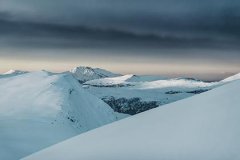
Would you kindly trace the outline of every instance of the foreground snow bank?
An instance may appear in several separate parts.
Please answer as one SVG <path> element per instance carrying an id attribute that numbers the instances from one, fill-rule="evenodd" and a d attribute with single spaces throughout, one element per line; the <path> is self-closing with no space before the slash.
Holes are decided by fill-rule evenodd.
<path id="1" fill-rule="evenodd" d="M 121 160 L 125 159 L 138 160 L 157 160 L 161 159 L 176 160 L 225 160 L 227 159 L 236 160 L 240 159 L 240 127 L 239 123 L 240 119 L 240 81 L 236 81 L 202 94 L 148 111 L 94 130 L 73 138 L 25 158 L 23 160 L 40 160 L 44 159 L 59 160 L 63 159 L 74 160 L 78 159 L 97 160 L 101 159 L 108 160 Z"/>
<path id="2" fill-rule="evenodd" d="M 102 101 L 94 96 L 83 90 L 78 81 L 74 79 L 70 73 L 62 74 L 54 74 L 44 71 L 38 72 L 28 73 L 16 76 L 0 79 L 0 159 L 5 160 L 18 159 L 37 151 L 78 134 L 114 121 L 118 119 L 118 115 L 106 104 Z"/>

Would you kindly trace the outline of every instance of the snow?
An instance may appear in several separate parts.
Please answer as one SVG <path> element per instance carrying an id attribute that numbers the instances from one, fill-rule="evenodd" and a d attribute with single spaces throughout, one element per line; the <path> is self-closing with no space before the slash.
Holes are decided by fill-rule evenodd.
<path id="1" fill-rule="evenodd" d="M 17 76 L 22 74 L 29 73 L 26 71 L 14 70 L 10 70 L 2 74 L 0 74 L 0 78 L 6 78 L 14 76 Z"/>
<path id="2" fill-rule="evenodd" d="M 85 133 L 65 141 L 24 158 L 24 160 L 40 160 L 44 159 L 59 160 L 65 159 L 72 160 L 80 159 L 95 160 L 103 159 L 106 160 L 121 160 L 125 159 L 138 160 L 145 160 L 149 159 L 154 160 L 164 159 L 171 160 L 225 160 L 227 159 L 236 160 L 240 159 L 240 127 L 239 123 L 240 119 L 240 101 L 239 97 L 240 83 L 239 80 L 220 87 L 196 96 L 163 106 L 122 120 Z"/>
<path id="3" fill-rule="evenodd" d="M 167 80 L 161 80 L 149 82 L 146 82 L 138 85 L 138 88 L 143 89 L 153 89 L 170 88 L 174 87 L 177 88 L 203 88 L 210 87 L 214 85 L 216 85 L 216 83 L 210 83 L 201 81 L 197 81 L 181 79 L 171 79 Z"/>
<path id="4" fill-rule="evenodd" d="M 223 80 L 221 82 L 225 83 L 233 81 L 238 80 L 240 79 L 240 73 L 235 75 L 234 75 Z"/>
<path id="5" fill-rule="evenodd" d="M 107 77 L 112 77 L 119 76 L 119 74 L 117 74 L 107 71 L 103 69 L 98 68 L 94 68 L 81 66 L 75 68 L 70 71 L 74 76 L 77 79 L 81 82 L 82 82 L 82 83 L 90 80 L 102 78 Z"/>
<path id="6" fill-rule="evenodd" d="M 196 94 L 195 91 L 197 92 L 206 91 L 214 88 L 220 85 L 219 83 L 211 83 L 200 81 L 185 79 L 165 79 L 155 80 L 154 76 L 148 76 L 148 80 L 144 77 L 139 76 L 138 75 L 138 79 L 134 79 L 135 75 L 127 75 L 111 78 L 105 78 L 92 80 L 84 83 L 84 88 L 91 93 L 103 100 L 107 99 L 111 99 L 113 97 L 116 99 L 124 98 L 128 99 L 135 98 L 140 98 L 141 102 L 156 102 L 160 105 L 166 104 L 192 96 Z M 139 77 L 142 79 L 139 81 Z"/>
<path id="7" fill-rule="evenodd" d="M 120 86 L 134 85 L 134 83 L 139 82 L 145 82 L 157 80 L 164 79 L 163 77 L 157 76 L 139 76 L 131 74 L 127 74 L 129 75 L 117 76 L 119 77 L 102 78 L 91 80 L 84 83 L 86 85 L 99 86 L 103 87 L 116 86 L 116 85 Z"/>
<path id="8" fill-rule="evenodd" d="M 13 74 L 19 74 L 28 73 L 26 71 L 14 70 L 12 69 L 4 73 L 4 75 Z"/>
<path id="9" fill-rule="evenodd" d="M 142 82 L 153 81 L 167 79 L 166 77 L 161 76 L 147 75 L 134 75 L 126 81 L 131 82 Z"/>
<path id="10" fill-rule="evenodd" d="M 126 81 L 129 79 L 133 77 L 133 75 L 123 75 L 125 76 L 120 76 L 112 78 L 107 78 L 97 79 L 85 82 L 84 84 L 86 85 L 101 86 L 110 86 L 123 84 L 123 85 L 128 83 Z"/>
<path id="11" fill-rule="evenodd" d="M 189 136 L 192 142 L 197 141 L 190 136 L 192 125 L 195 121 L 194 117 L 200 118 L 205 116 L 207 121 L 216 120 L 208 117 L 211 112 L 224 104 L 230 106 L 230 101 L 224 97 L 230 97 L 233 102 L 235 102 L 234 96 L 237 92 L 233 95 L 229 93 L 223 97 L 217 97 L 218 93 L 214 92 L 221 89 L 213 89 L 217 87 L 240 79 L 240 74 L 233 76 L 219 82 L 210 83 L 192 79 L 169 79 L 159 76 L 144 76 L 130 74 L 122 76 L 99 68 L 81 67 L 77 67 L 68 72 L 57 74 L 45 71 L 35 72 L 28 72 L 16 70 L 11 70 L 0 76 L 0 159 L 15 160 L 77 135 L 123 118 L 129 115 L 114 112 L 112 108 L 99 99 L 116 98 L 138 98 L 142 101 L 150 102 L 155 101 L 160 105 L 166 104 L 195 95 L 194 91 L 201 91 L 214 90 L 202 95 L 213 93 L 215 100 L 211 100 L 206 96 L 200 100 L 194 101 L 195 97 L 172 104 L 173 112 L 168 105 L 133 117 L 126 121 L 119 122 L 120 129 L 112 130 L 112 128 L 119 128 L 114 123 L 110 130 L 106 125 L 106 132 L 101 129 L 81 135 L 86 137 L 86 142 L 81 138 L 79 138 L 79 151 L 89 153 L 91 148 L 89 145 L 94 145 L 93 151 L 100 155 L 100 159 L 118 159 L 106 156 L 105 148 L 111 153 L 133 156 L 137 151 L 143 154 L 142 159 L 149 159 L 144 157 L 144 152 L 141 147 L 141 143 L 134 140 L 146 139 L 143 144 L 147 144 L 146 148 L 150 148 L 153 143 L 154 148 L 150 158 L 154 159 L 159 147 L 160 152 L 163 156 L 168 153 L 171 147 L 175 149 L 173 153 L 180 155 L 181 148 L 176 148 L 172 147 L 173 140 L 177 141 L 181 144 L 190 148 L 187 144 L 177 139 L 176 135 L 166 131 L 170 127 L 174 132 L 179 132 L 182 139 L 187 141 L 181 130 L 182 128 L 187 132 L 186 137 Z M 207 105 L 205 101 L 211 104 L 210 113 L 205 113 L 207 109 L 202 111 L 198 105 L 199 104 Z M 196 116 L 188 106 L 193 106 L 199 110 L 201 114 Z M 153 136 L 160 137 L 156 147 L 154 141 L 146 138 Z M 169 146 L 169 150 L 165 150 L 163 146 L 159 145 L 160 141 Z M 176 136 L 167 139 L 165 142 L 163 136 L 168 137 L 168 135 Z M 164 131 L 160 131 L 155 129 L 159 126 L 163 127 Z M 226 122 L 233 117 L 226 117 L 222 112 Z M 198 129 L 200 133 L 206 134 L 206 131 Z M 129 152 L 123 153 L 125 145 Z M 89 159 L 90 155 L 81 155 L 86 157 L 82 159 Z M 102 147 L 104 143 L 103 140 L 106 140 L 106 148 Z M 130 158 L 120 156 L 119 159 L 128 159 Z M 137 144 L 136 150 L 130 150 L 132 146 L 134 148 Z M 89 141 L 91 134 L 93 137 L 93 141 Z M 70 139 L 69 149 L 73 145 Z M 199 127 L 206 125 L 199 122 Z M 189 124 L 185 117 L 189 117 Z M 184 127 L 183 122 L 189 125 Z M 193 132 L 195 135 L 201 137 L 197 133 Z M 149 130 L 155 130 L 152 134 Z M 101 133 L 98 136 L 95 132 Z M 130 142 L 126 145 L 126 140 Z M 227 145 L 231 141 L 226 141 Z M 86 143 L 86 148 L 82 147 Z M 115 146 L 110 149 L 110 145 Z M 97 146 L 102 149 L 97 150 Z M 224 121 L 216 118 L 218 121 Z M 179 103 L 178 107 L 174 106 Z M 235 135 L 231 131 L 231 135 Z M 219 131 L 226 133 L 219 129 Z M 151 113 L 152 115 L 146 116 Z"/>
<path id="12" fill-rule="evenodd" d="M 106 104 L 101 100 L 85 91 L 71 73 L 55 74 L 44 71 L 40 71 L 13 76 L 0 79 L 0 143 L 0 159 L 13 160 L 23 157 L 39 150 L 76 135 L 117 120 L 126 117 L 126 115 L 116 113 Z"/>
<path id="13" fill-rule="evenodd" d="M 88 81 L 84 83 L 84 88 L 91 93 L 96 96 L 103 100 L 107 103 L 116 111 L 129 114 L 134 114 L 154 108 L 159 105 L 161 106 L 167 104 L 207 91 L 215 88 L 240 78 L 239 75 L 234 76 L 228 79 L 228 81 L 210 82 L 206 82 L 199 80 L 191 78 L 178 78 L 168 79 L 163 77 L 155 76 L 146 76 L 130 75 L 121 76 L 112 78 L 102 78 Z M 139 104 L 134 106 L 133 103 L 137 103 Z"/>

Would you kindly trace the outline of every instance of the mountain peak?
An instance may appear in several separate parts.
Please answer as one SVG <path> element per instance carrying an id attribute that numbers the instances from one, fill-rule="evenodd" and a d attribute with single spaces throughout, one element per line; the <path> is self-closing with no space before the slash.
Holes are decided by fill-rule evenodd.
<path id="1" fill-rule="evenodd" d="M 4 75 L 15 74 L 19 74 L 28 73 L 26 71 L 16 70 L 11 69 L 11 70 L 8 71 L 4 73 Z"/>
<path id="2" fill-rule="evenodd" d="M 87 81 L 101 78 L 112 77 L 119 76 L 119 74 L 116 74 L 106 70 L 98 68 L 94 68 L 87 66 L 78 66 L 80 67 L 76 67 L 73 69 L 69 71 L 74 75 L 75 79 L 76 78 L 82 83 L 86 82 Z"/>

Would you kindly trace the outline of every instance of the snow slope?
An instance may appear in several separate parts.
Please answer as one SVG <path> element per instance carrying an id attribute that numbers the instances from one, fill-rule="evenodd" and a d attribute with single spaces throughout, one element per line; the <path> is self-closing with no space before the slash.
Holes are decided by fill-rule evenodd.
<path id="1" fill-rule="evenodd" d="M 240 73 L 235 75 L 234 75 L 223 80 L 221 82 L 225 83 L 233 81 L 238 80 L 240 79 Z"/>
<path id="2" fill-rule="evenodd" d="M 138 160 L 159 160 L 163 159 L 170 160 L 230 160 L 240 160 L 240 127 L 239 123 L 240 119 L 240 96 L 239 92 L 240 88 L 240 81 L 236 81 L 205 93 L 167 105 L 151 110 L 105 126 L 75 137 L 27 157 L 23 160 L 40 160 L 44 159 L 59 160 L 67 159 L 72 160 L 80 159 L 95 160 L 103 159 L 106 160 L 121 160 L 125 159 Z"/>
<path id="3" fill-rule="evenodd" d="M 90 80 L 102 78 L 108 77 L 112 77 L 119 76 L 119 74 L 116 74 L 103 69 L 98 68 L 94 68 L 81 66 L 75 68 L 70 71 L 74 76 L 76 78 L 82 83 L 83 83 Z"/>
<path id="4" fill-rule="evenodd" d="M 60 74 L 54 74 L 43 71 L 38 72 L 28 73 L 12 77 L 0 79 L 0 159 L 7 160 L 18 159 L 32 153 L 51 145 L 71 137 L 78 134 L 114 121 L 118 119 L 119 114 L 115 113 L 110 107 L 101 100 L 83 90 L 81 86 L 75 78 L 70 73 Z"/>

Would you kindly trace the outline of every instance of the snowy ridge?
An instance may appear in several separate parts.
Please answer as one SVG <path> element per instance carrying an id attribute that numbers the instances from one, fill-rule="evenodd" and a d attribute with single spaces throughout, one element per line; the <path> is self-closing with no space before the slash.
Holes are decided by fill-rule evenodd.
<path id="1" fill-rule="evenodd" d="M 211 87 L 218 84 L 216 83 L 210 83 L 201 81 L 197 81 L 185 79 L 171 79 L 167 80 L 161 80 L 149 82 L 146 82 L 138 85 L 138 88 L 143 89 L 153 89 L 168 88 L 172 87 L 181 88 L 204 88 Z"/>
<path id="2" fill-rule="evenodd" d="M 228 79 L 228 81 L 210 82 L 205 82 L 197 79 L 191 78 L 177 78 L 167 79 L 162 77 L 156 76 L 146 76 L 130 75 L 126 75 L 112 78 L 102 78 L 89 81 L 84 83 L 84 88 L 88 91 L 101 99 L 111 106 L 117 112 L 129 114 L 133 115 L 153 108 L 177 101 L 191 96 L 205 92 L 230 82 L 239 78 L 239 74 Z"/>
<path id="3" fill-rule="evenodd" d="M 10 70 L 2 74 L 0 74 L 0 78 L 5 78 L 9 77 L 16 76 L 23 74 L 28 73 L 27 71 L 13 70 Z"/>
<path id="4" fill-rule="evenodd" d="M 225 83 L 233 81 L 238 80 L 240 79 L 240 73 L 235 75 L 234 75 L 223 80 L 221 82 Z"/>
<path id="5" fill-rule="evenodd" d="M 134 83 L 141 82 L 146 82 L 155 80 L 164 79 L 163 77 L 157 76 L 141 76 L 130 74 L 126 75 L 116 77 L 104 78 L 103 78 L 91 80 L 84 83 L 86 85 L 97 86 L 104 87 L 108 87 L 123 86 L 134 85 Z"/>
<path id="6" fill-rule="evenodd" d="M 1 130 L 0 135 L 0 159 L 14 160 L 25 156 L 76 135 L 115 121 L 119 119 L 127 117 L 124 113 L 132 115 L 163 105 L 201 93 L 211 90 L 213 90 L 196 97 L 203 97 L 195 101 L 195 97 L 175 103 L 168 105 L 178 109 L 172 111 L 168 116 L 168 111 L 162 111 L 161 107 L 152 111 L 144 113 L 143 115 L 150 113 L 153 114 L 142 119 L 134 118 L 137 122 L 127 121 L 122 127 L 126 129 L 114 131 L 105 131 L 110 135 L 104 138 L 105 132 L 99 136 L 104 139 L 110 138 L 112 142 L 118 141 L 113 134 L 119 137 L 120 145 L 115 151 L 121 151 L 125 139 L 133 144 L 137 142 L 137 146 L 141 146 L 140 142 L 128 140 L 133 135 L 137 135 L 137 140 L 146 139 L 154 134 L 147 129 L 154 130 L 161 125 L 161 131 L 157 130 L 155 136 L 166 137 L 172 134 L 172 132 L 161 132 L 168 129 L 162 122 L 174 121 L 178 123 L 170 123 L 166 126 L 174 126 L 173 133 L 181 133 L 182 130 L 178 128 L 183 126 L 183 130 L 195 130 L 194 126 L 186 126 L 191 128 L 185 128 L 184 123 L 188 123 L 182 117 L 189 117 L 189 122 L 194 122 L 193 117 L 201 118 L 202 117 L 208 120 L 213 110 L 219 113 L 215 105 L 222 107 L 239 104 L 234 98 L 238 93 L 230 87 L 230 82 L 240 79 L 239 74 L 228 78 L 219 82 L 210 83 L 188 78 L 167 79 L 159 76 L 119 75 L 102 69 L 86 67 L 77 67 L 70 72 L 66 72 L 57 74 L 43 70 L 39 72 L 28 72 L 12 70 L 0 76 L 0 126 Z M 226 123 L 231 127 L 229 120 L 236 117 L 233 116 L 229 118 L 221 112 L 222 117 L 226 117 Z M 162 146 L 158 144 L 155 148 L 163 148 L 162 156 L 169 151 Z M 201 107 L 209 104 L 214 107 L 207 111 L 207 107 Z M 99 146 L 105 142 L 93 137 L 93 141 L 100 141 Z M 198 117 L 198 113 L 192 113 L 192 106 L 200 113 Z M 97 146 L 94 142 L 86 141 L 86 144 Z M 198 125 L 209 127 L 214 126 L 212 122 L 212 125 L 200 124 Z M 156 155 L 157 151 L 153 149 L 153 153 L 145 155 Z M 138 153 L 144 153 L 144 151 L 137 147 Z M 148 148 L 153 145 L 144 141 Z M 162 143 L 169 144 L 159 137 Z M 119 155 L 132 155 L 127 152 Z M 226 89 L 214 89 L 220 86 Z M 179 135 L 174 135 L 169 141 L 173 139 Z M 181 141 L 178 144 L 188 145 Z M 233 112 L 239 113 L 235 107 Z M 144 138 L 142 127 L 146 133 Z M 204 129 L 199 132 L 207 133 Z M 127 143 L 126 146 L 135 147 Z M 105 154 L 100 150 L 98 154 Z M 191 142 L 195 142 L 195 139 L 190 139 Z M 84 151 L 83 145 L 79 148 Z M 112 154 L 114 151 L 107 148 Z M 115 156 L 108 159 L 117 159 Z M 106 147 L 110 146 L 108 140 Z M 195 136 L 202 136 L 195 133 L 194 131 Z M 87 152 L 91 150 L 86 147 Z M 130 159 L 125 157 L 119 159 Z M 179 138 L 184 140 L 184 136 Z M 226 140 L 226 144 L 231 143 Z M 228 157 L 225 159 L 234 159 Z M 221 118 L 217 119 L 222 122 Z M 152 113 L 156 111 L 156 115 Z M 123 131 L 123 135 L 119 135 Z M 134 154 L 135 150 L 131 152 Z M 208 159 L 204 157 L 201 159 Z"/>
<path id="7" fill-rule="evenodd" d="M 150 109 L 186 98 L 212 89 L 220 85 L 219 83 L 210 83 L 192 79 L 185 79 L 181 78 L 175 79 L 166 79 L 150 81 L 155 77 L 148 76 L 148 78 L 134 75 L 126 75 L 112 78 L 105 78 L 88 81 L 84 84 L 84 88 L 88 91 L 101 99 L 111 106 L 117 112 L 129 114 L 133 115 Z"/>
<path id="8" fill-rule="evenodd" d="M 0 79 L 0 126 L 1 130 L 0 135 L 0 159 L 18 159 L 29 154 L 73 136 L 119 119 L 119 116 L 125 116 L 114 112 L 110 107 L 101 100 L 83 90 L 78 81 L 70 74 L 54 74 L 49 72 L 42 71 L 38 72 L 34 72 L 12 77 Z"/>
<path id="9" fill-rule="evenodd" d="M 15 74 L 20 74 L 27 73 L 27 71 L 14 70 L 12 69 L 4 73 L 4 75 Z"/>
<path id="10" fill-rule="evenodd" d="M 70 72 L 73 73 L 74 77 L 78 79 L 81 83 L 83 83 L 90 80 L 102 78 L 108 77 L 112 77 L 119 76 L 119 74 L 116 74 L 103 69 L 98 68 L 94 68 L 81 66 L 79 67 L 77 67 L 71 70 Z"/>
<path id="11" fill-rule="evenodd" d="M 129 78 L 125 81 L 128 82 L 146 82 L 159 80 L 168 79 L 165 77 L 161 76 L 147 75 L 131 75 L 133 76 Z"/>
<path id="12" fill-rule="evenodd" d="M 176 160 L 224 160 L 229 159 L 236 160 L 240 159 L 240 154 L 239 150 L 240 142 L 240 128 L 239 124 L 240 104 L 239 94 L 240 86 L 240 81 L 236 81 L 202 94 L 148 111 L 94 130 L 84 134 L 75 137 L 34 154 L 23 159 L 26 160 L 40 160 L 44 159 L 59 160 L 67 159 L 72 160 L 80 159 L 97 160 L 101 159 L 108 160 L 121 160 L 125 159 L 138 160 L 148 160 L 146 159 L 157 160 L 161 159 Z"/>
<path id="13" fill-rule="evenodd" d="M 155 89 L 159 88 L 176 87 L 184 87 L 188 88 L 199 87 L 209 87 L 217 84 L 218 83 L 214 83 L 204 82 L 199 80 L 187 79 L 182 78 L 168 79 L 160 79 L 160 77 L 148 76 L 147 76 L 126 75 L 117 77 L 109 78 L 102 78 L 88 81 L 83 84 L 97 87 L 113 87 L 117 85 L 126 86 L 137 86 L 134 88 L 149 89 L 153 88 Z"/>
<path id="14" fill-rule="evenodd" d="M 123 75 L 125 76 L 121 76 L 110 78 L 105 78 L 97 79 L 85 82 L 84 84 L 86 85 L 99 86 L 107 86 L 105 87 L 110 86 L 122 85 L 126 85 L 128 84 L 127 80 L 128 80 L 134 76 L 135 75 Z"/>

